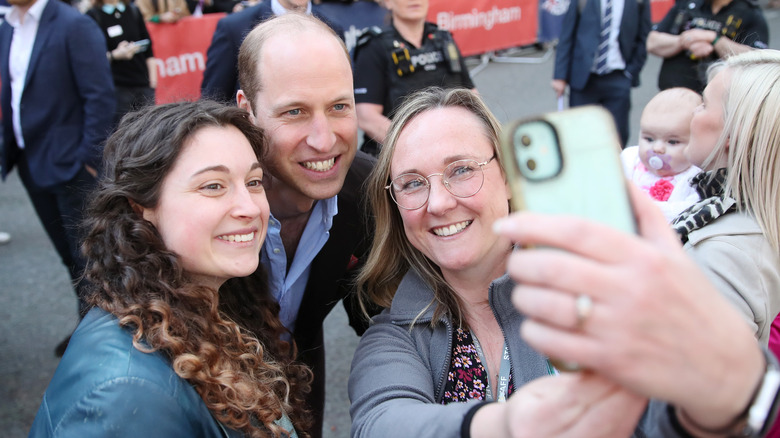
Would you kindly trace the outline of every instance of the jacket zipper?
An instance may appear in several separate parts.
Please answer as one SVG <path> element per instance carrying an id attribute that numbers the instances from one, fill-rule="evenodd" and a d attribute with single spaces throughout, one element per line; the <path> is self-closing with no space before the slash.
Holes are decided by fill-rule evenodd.
<path id="1" fill-rule="evenodd" d="M 448 339 L 447 350 L 443 364 L 440 368 L 442 371 L 439 377 L 438 385 L 435 389 L 435 400 L 437 404 L 440 404 L 443 396 L 444 382 L 448 372 L 448 365 L 452 359 L 453 330 L 451 322 L 446 317 L 442 316 L 439 321 L 445 324 Z M 427 317 L 425 318 L 417 319 L 414 325 L 424 324 L 428 324 L 432 321 L 433 317 Z M 412 320 L 391 320 L 391 323 L 401 326 L 411 324 Z"/>

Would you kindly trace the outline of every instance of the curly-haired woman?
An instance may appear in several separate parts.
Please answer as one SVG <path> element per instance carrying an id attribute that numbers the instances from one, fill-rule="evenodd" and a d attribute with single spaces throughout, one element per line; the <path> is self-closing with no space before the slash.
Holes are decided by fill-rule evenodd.
<path id="1" fill-rule="evenodd" d="M 125 117 L 116 133 L 108 141 L 104 155 L 105 174 L 87 212 L 84 252 L 89 261 L 86 276 L 94 286 L 90 299 L 94 307 L 79 325 L 45 395 L 29 436 L 106 436 L 159 437 L 289 436 L 304 435 L 309 422 L 301 400 L 309 385 L 310 371 L 290 360 L 292 348 L 276 339 L 281 327 L 276 316 L 279 307 L 267 305 L 249 327 L 239 310 L 240 298 L 221 296 L 218 289 L 226 280 L 255 272 L 270 213 L 262 183 L 263 136 L 242 110 L 208 102 L 187 102 L 148 108 Z"/>

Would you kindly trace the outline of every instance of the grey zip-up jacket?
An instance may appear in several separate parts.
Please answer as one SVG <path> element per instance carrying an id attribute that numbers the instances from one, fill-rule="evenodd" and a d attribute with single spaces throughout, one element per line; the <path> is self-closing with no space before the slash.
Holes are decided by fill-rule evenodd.
<path id="1" fill-rule="evenodd" d="M 450 363 L 453 339 L 455 329 L 447 314 L 437 324 L 431 325 L 434 308 L 428 305 L 433 301 L 433 292 L 414 271 L 410 270 L 400 284 L 390 308 L 375 317 L 372 325 L 361 338 L 352 362 L 349 382 L 350 412 L 352 419 L 351 436 L 376 438 L 412 436 L 416 437 L 447 438 L 460 437 L 461 424 L 465 415 L 475 402 L 441 404 Z M 548 375 L 547 358 L 526 344 L 519 335 L 519 328 L 524 318 L 511 304 L 511 294 L 514 284 L 506 275 L 492 282 L 489 292 L 489 301 L 509 348 L 513 380 L 516 389 L 536 378 Z M 652 401 L 633 437 L 686 437 L 672 424 L 667 403 Z M 415 321 L 422 308 L 427 310 Z"/>
<path id="2" fill-rule="evenodd" d="M 352 436 L 379 438 L 407 436 L 426 437 L 459 437 L 462 419 L 473 403 L 441 404 L 446 378 L 451 360 L 454 326 L 447 315 L 432 327 L 431 322 L 435 307 L 427 305 L 433 301 L 433 292 L 415 272 L 409 271 L 401 282 L 390 308 L 374 318 L 373 324 L 362 337 L 353 359 L 349 381 L 350 411 L 352 418 Z M 509 348 L 513 380 L 516 388 L 538 377 L 547 375 L 547 359 L 526 344 L 518 334 L 523 318 L 513 307 L 510 300 L 514 284 L 506 275 L 490 284 L 489 301 Z M 421 310 L 428 306 L 426 312 L 410 326 Z"/>

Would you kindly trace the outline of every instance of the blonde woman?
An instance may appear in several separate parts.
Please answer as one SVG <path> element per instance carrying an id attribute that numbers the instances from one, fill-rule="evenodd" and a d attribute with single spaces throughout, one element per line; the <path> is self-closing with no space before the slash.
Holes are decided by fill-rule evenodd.
<path id="1" fill-rule="evenodd" d="M 370 438 L 406 436 L 427 437 L 487 436 L 498 437 L 524 431 L 531 436 L 630 436 L 647 401 L 596 375 L 547 376 L 555 373 L 544 356 L 532 349 L 517 334 L 524 319 L 509 302 L 514 283 L 504 274 L 512 243 L 493 232 L 493 223 L 509 214 L 509 198 L 499 146 L 499 125 L 480 98 L 469 90 L 432 89 L 413 94 L 400 108 L 391 125 L 384 148 L 368 184 L 368 197 L 376 223 L 374 243 L 358 283 L 364 303 L 373 303 L 385 308 L 361 339 L 353 360 L 349 384 L 353 436 Z M 572 421 L 549 421 L 552 411 Z M 588 427 L 587 418 L 597 418 L 598 427 Z M 502 399 L 509 403 L 488 403 Z"/>
<path id="2" fill-rule="evenodd" d="M 703 268 L 712 282 L 743 313 L 761 344 L 767 345 L 771 323 L 780 311 L 780 168 L 780 125 L 776 122 L 780 117 L 780 51 L 760 50 L 734 56 L 714 65 L 710 71 L 710 80 L 703 94 L 703 104 L 697 108 L 691 121 L 691 135 L 684 153 L 692 163 L 706 171 L 693 179 L 702 200 L 681 214 L 673 223 L 687 251 Z"/>

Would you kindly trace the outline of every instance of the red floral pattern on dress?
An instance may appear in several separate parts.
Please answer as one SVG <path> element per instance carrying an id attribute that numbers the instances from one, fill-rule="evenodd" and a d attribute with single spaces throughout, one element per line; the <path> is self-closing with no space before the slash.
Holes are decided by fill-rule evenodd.
<path id="1" fill-rule="evenodd" d="M 455 332 L 452 350 L 452 359 L 446 381 L 442 404 L 472 400 L 486 400 L 487 383 L 486 372 L 479 357 L 470 332 L 459 328 Z M 512 375 L 510 371 L 510 382 L 507 393 L 509 395 L 513 393 L 514 387 Z"/>
<path id="2" fill-rule="evenodd" d="M 654 185 L 650 187 L 648 192 L 650 196 L 654 199 L 658 201 L 667 201 L 669 198 L 675 186 L 670 182 L 664 179 L 659 179 Z"/>

